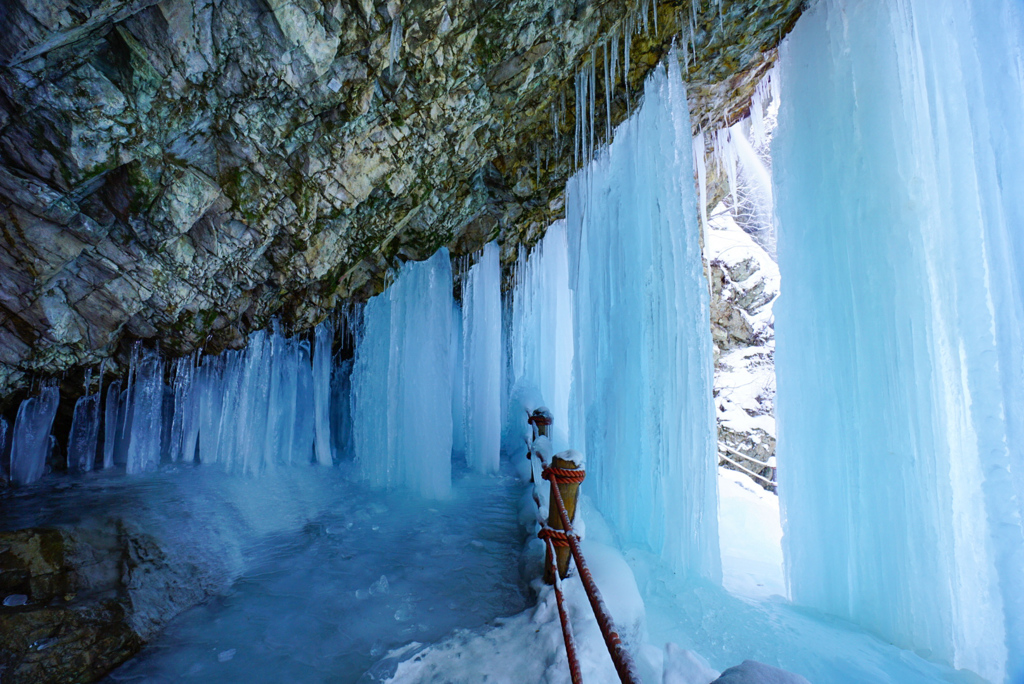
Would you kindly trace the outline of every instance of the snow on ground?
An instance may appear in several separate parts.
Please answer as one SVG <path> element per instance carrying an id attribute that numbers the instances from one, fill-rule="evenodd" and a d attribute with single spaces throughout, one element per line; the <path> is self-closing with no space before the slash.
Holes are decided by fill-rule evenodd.
<path id="1" fill-rule="evenodd" d="M 733 470 L 719 468 L 719 526 L 724 588 L 735 595 L 749 598 L 786 597 L 781 541 L 782 535 L 778 497 L 755 483 L 748 476 Z"/>

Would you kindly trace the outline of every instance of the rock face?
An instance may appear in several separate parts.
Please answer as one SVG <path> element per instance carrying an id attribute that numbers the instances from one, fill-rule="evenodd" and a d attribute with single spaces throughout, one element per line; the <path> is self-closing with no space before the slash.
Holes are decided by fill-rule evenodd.
<path id="1" fill-rule="evenodd" d="M 764 479 L 754 479 L 762 486 L 774 491 L 773 479 L 776 432 L 774 414 L 775 381 L 774 362 L 774 336 L 772 306 L 779 293 L 780 285 L 778 268 L 767 253 L 733 219 L 722 203 L 712 215 L 706 238 L 706 251 L 712 288 L 711 305 L 711 323 L 716 365 L 714 389 L 721 465 L 732 468 L 734 463 Z"/>
<path id="2" fill-rule="evenodd" d="M 279 315 L 291 329 L 305 330 L 343 300 L 380 291 L 386 269 L 406 259 L 424 258 L 445 243 L 460 255 L 497 236 L 508 254 L 539 237 L 547 223 L 561 214 L 562 185 L 573 168 L 574 76 L 586 62 L 597 65 L 597 131 L 626 117 L 646 74 L 682 30 L 696 126 L 709 127 L 742 111 L 773 47 L 798 17 L 801 0 L 665 1 L 654 4 L 601 0 L 517 0 L 491 4 L 473 0 L 222 0 L 10 0 L 0 22 L 0 272 L 0 397 L 26 385 L 30 376 L 79 371 L 112 356 L 107 372 L 123 369 L 131 339 L 156 339 L 168 353 L 241 345 L 245 335 Z M 601 74 L 614 46 L 619 76 L 609 89 Z M 625 44 L 631 48 L 626 79 L 621 78 Z"/>
<path id="3" fill-rule="evenodd" d="M 146 554 L 139 555 L 139 547 L 155 548 L 150 539 L 112 529 L 106 534 L 93 533 L 85 537 L 55 529 L 42 528 L 0 533 L 0 594 L 4 599 L 0 612 L 0 677 L 6 682 L 95 681 L 142 648 L 147 631 L 132 622 L 133 609 L 130 586 L 137 588 L 148 574 Z M 150 620 L 148 630 L 152 635 L 154 626 Z"/>

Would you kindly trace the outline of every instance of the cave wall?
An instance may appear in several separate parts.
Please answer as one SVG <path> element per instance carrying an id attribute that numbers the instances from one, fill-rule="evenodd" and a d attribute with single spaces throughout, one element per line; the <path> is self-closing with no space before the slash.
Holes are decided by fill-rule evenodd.
<path id="1" fill-rule="evenodd" d="M 612 125 L 628 116 L 646 75 L 680 35 L 695 128 L 710 129 L 741 116 L 754 86 L 774 58 L 774 48 L 801 13 L 801 0 L 673 0 L 648 4 L 608 0 L 389 0 L 162 0 L 11 0 L 0 17 L 0 378 L 0 393 L 9 407 L 34 378 L 63 374 L 65 393 L 105 358 L 108 378 L 124 370 L 132 340 L 152 340 L 170 355 L 240 346 L 248 333 L 279 317 L 291 331 L 306 331 L 339 304 L 381 291 L 387 270 L 407 259 L 423 259 L 445 244 L 458 256 L 497 238 L 509 264 L 519 244 L 533 245 L 550 221 L 563 215 L 562 192 L 573 167 L 574 76 L 587 62 L 596 65 L 598 98 L 604 98 L 603 70 L 613 35 L 621 53 L 628 37 L 631 69 L 611 85 Z M 595 127 L 605 128 L 605 107 L 597 106 Z"/>

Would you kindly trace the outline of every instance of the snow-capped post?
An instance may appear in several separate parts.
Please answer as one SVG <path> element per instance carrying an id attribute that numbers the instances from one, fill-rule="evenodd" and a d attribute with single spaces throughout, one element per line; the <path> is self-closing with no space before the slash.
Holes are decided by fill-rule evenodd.
<path id="1" fill-rule="evenodd" d="M 567 450 L 553 457 L 551 466 L 547 471 L 553 489 L 557 486 L 571 525 L 575 518 L 579 486 L 585 476 L 585 472 L 579 466 L 580 459 L 577 451 Z M 570 557 L 570 547 L 566 541 L 556 541 L 554 546 L 559 577 L 564 579 L 567 575 Z M 553 491 L 549 499 L 548 527 L 557 530 L 564 530 L 563 522 L 555 503 L 556 499 Z M 551 571 L 550 553 L 551 545 L 546 552 L 545 567 L 545 581 L 549 584 L 553 584 L 555 579 Z"/>
<path id="2" fill-rule="evenodd" d="M 553 417 L 550 411 L 545 407 L 539 407 L 533 411 L 528 420 L 529 423 L 534 426 L 534 439 L 539 436 L 549 436 L 550 427 L 553 422 Z"/>

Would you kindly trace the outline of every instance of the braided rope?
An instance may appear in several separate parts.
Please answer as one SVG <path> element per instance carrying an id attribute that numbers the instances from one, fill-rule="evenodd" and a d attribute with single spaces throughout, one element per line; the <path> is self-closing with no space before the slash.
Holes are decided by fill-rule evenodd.
<path id="1" fill-rule="evenodd" d="M 562 530 L 558 530 L 544 525 L 538 532 L 537 536 L 541 539 L 550 541 L 554 547 L 570 548 L 570 544 L 566 532 Z"/>
<path id="2" fill-rule="evenodd" d="M 555 484 L 572 483 L 582 483 L 587 475 L 585 469 L 569 469 L 559 468 L 552 466 L 548 466 L 543 469 L 542 478 L 553 481 Z"/>

